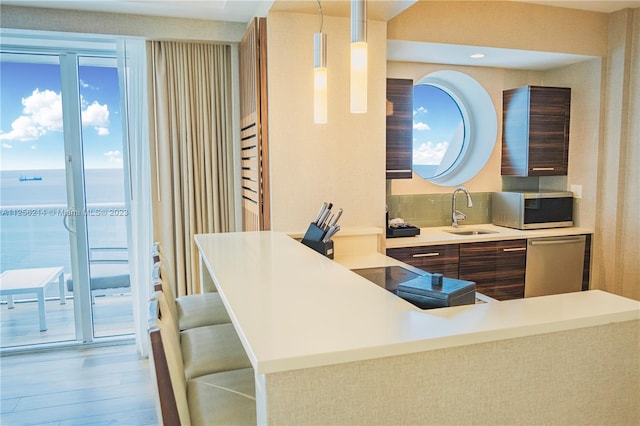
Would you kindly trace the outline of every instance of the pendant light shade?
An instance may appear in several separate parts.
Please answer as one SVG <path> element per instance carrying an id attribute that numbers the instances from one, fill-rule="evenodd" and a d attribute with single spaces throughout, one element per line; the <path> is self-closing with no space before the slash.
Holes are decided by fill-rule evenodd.
<path id="1" fill-rule="evenodd" d="M 352 113 L 367 113 L 367 77 L 368 59 L 367 36 L 367 9 L 366 0 L 351 0 L 351 64 L 350 87 L 350 109 Z"/>
<path id="2" fill-rule="evenodd" d="M 319 124 L 327 124 L 327 118 L 327 59 L 326 42 L 327 38 L 326 33 L 319 32 L 314 34 L 314 123 Z"/>

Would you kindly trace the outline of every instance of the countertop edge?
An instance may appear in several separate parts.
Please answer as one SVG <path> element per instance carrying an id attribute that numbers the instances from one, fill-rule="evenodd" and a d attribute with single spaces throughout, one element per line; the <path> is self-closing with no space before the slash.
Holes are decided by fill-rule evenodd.
<path id="1" fill-rule="evenodd" d="M 493 233 L 478 235 L 457 235 L 447 232 L 456 230 L 449 226 L 420 228 L 421 234 L 413 237 L 385 238 L 385 245 L 387 249 L 439 245 L 513 240 L 559 236 L 566 236 L 588 234 L 593 234 L 592 228 L 580 227 L 554 228 L 530 230 L 520 230 L 489 224 L 479 224 L 477 225 L 461 225 L 457 230 L 474 229 L 482 229 L 493 231 Z"/>
<path id="2" fill-rule="evenodd" d="M 286 359 L 258 361 L 255 365 L 256 374 L 275 374 L 293 370 L 324 367 L 349 362 L 359 362 L 388 357 L 399 356 L 491 342 L 566 331 L 609 324 L 640 320 L 640 311 L 637 307 L 618 311 L 589 316 L 539 323 L 519 325 L 505 328 L 476 331 L 471 330 L 467 332 L 456 334 L 374 347 L 368 347 L 338 352 L 317 354 Z M 606 293 L 599 290 L 592 290 L 588 292 Z M 456 307 L 452 308 L 443 308 L 448 310 L 468 307 Z M 476 308 L 484 305 L 472 305 Z"/>
<path id="3" fill-rule="evenodd" d="M 319 367 L 460 346 L 636 320 L 640 320 L 640 302 L 599 290 L 595 290 L 423 311 L 399 300 L 348 269 L 386 263 L 384 254 L 370 254 L 358 259 L 353 256 L 339 257 L 343 263 L 330 260 L 281 233 L 264 232 L 197 235 L 195 239 L 204 265 L 218 289 L 257 374 L 272 374 L 298 369 Z M 356 312 L 357 321 L 345 322 L 340 318 L 348 318 Z M 285 296 L 265 298 L 265 294 Z M 290 321 L 296 315 L 296 322 Z"/>

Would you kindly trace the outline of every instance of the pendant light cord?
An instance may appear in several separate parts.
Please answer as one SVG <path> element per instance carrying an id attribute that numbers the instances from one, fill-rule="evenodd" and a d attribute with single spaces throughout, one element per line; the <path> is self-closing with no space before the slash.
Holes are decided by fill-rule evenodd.
<path id="1" fill-rule="evenodd" d="M 319 32 L 321 33 L 323 28 L 323 12 L 322 7 L 320 1 L 321 0 L 317 0 L 319 11 L 321 19 L 321 23 Z"/>

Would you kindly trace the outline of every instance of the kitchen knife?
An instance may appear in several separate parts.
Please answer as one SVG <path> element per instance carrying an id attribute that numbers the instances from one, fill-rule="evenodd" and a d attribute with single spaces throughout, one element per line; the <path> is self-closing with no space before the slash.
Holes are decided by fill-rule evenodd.
<path id="1" fill-rule="evenodd" d="M 330 227 L 328 231 L 325 234 L 323 240 L 324 243 L 328 242 L 332 236 L 336 234 L 340 229 L 340 227 L 339 225 L 335 225 L 331 227 Z"/>
<path id="2" fill-rule="evenodd" d="M 325 202 L 322 203 L 321 208 L 316 217 L 316 218 L 313 223 L 314 223 L 319 226 L 320 224 L 320 220 L 324 212 L 327 207 L 327 203 Z"/>
<path id="3" fill-rule="evenodd" d="M 334 216 L 333 214 L 330 214 L 326 219 L 324 223 L 323 223 L 321 227 L 325 230 L 325 231 L 329 229 L 330 225 L 331 222 Z"/>
<path id="4" fill-rule="evenodd" d="M 327 207 L 321 216 L 321 217 L 317 225 L 321 228 L 324 226 L 325 222 L 329 215 L 332 207 L 332 205 L 330 202 Z"/>
<path id="5" fill-rule="evenodd" d="M 329 226 L 335 226 L 340 218 L 343 211 L 343 210 L 341 207 L 336 213 L 336 215 L 334 216 L 332 221 L 331 221 Z"/>

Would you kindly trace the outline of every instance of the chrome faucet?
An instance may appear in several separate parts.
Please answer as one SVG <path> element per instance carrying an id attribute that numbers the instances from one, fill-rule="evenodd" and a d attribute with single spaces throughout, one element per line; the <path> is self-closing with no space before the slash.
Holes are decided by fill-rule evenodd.
<path id="1" fill-rule="evenodd" d="M 470 208 L 473 206 L 471 196 L 468 190 L 464 187 L 459 187 L 454 190 L 452 198 L 452 226 L 457 229 L 459 221 L 467 219 L 466 215 L 456 209 L 456 196 L 458 192 L 465 192 L 467 199 L 467 207 Z"/>

